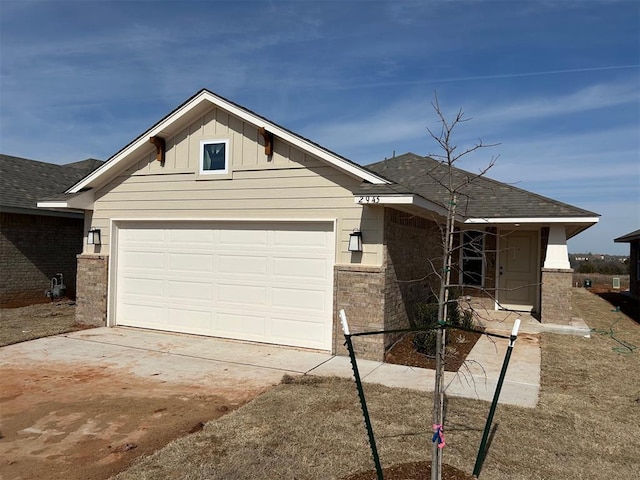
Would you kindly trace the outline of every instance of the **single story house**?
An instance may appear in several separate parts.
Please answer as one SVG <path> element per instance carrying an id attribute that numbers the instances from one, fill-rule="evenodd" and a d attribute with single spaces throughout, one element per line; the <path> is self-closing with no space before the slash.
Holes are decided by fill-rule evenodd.
<path id="1" fill-rule="evenodd" d="M 37 208 L 38 199 L 58 194 L 77 182 L 103 162 L 92 159 L 60 165 L 0 154 L 0 273 L 0 305 L 14 307 L 50 301 L 44 294 L 51 286 L 51 279 L 58 274 L 62 274 L 68 297 L 75 298 L 77 255 L 82 252 L 82 235 L 84 228 L 84 211 L 52 208 Z M 61 277 L 56 277 L 57 283 Z"/>
<path id="2" fill-rule="evenodd" d="M 630 243 L 629 265 L 630 285 L 630 294 L 636 298 L 640 298 L 640 229 L 614 239 L 614 242 L 619 243 Z"/>
<path id="3" fill-rule="evenodd" d="M 106 163 L 67 190 L 64 196 L 38 205 L 85 210 L 85 246 L 78 260 L 78 320 L 84 323 L 131 326 L 311 348 L 341 353 L 345 352 L 337 312 L 345 308 L 353 330 L 399 328 L 410 324 L 416 303 L 427 301 L 442 254 L 439 226 L 446 206 L 434 174 L 438 162 L 409 153 L 364 167 L 318 145 L 245 108 L 206 90 L 201 90 L 110 158 Z M 459 253 L 456 257 L 456 282 L 464 286 L 464 295 L 475 295 L 492 309 L 506 308 L 537 313 L 543 322 L 568 323 L 571 276 L 566 241 L 598 221 L 597 214 L 482 177 L 465 191 L 466 205 L 458 209 Z M 363 358 L 381 359 L 394 336 L 367 336 L 357 343 Z M 454 176 L 470 175 L 456 168 Z"/>

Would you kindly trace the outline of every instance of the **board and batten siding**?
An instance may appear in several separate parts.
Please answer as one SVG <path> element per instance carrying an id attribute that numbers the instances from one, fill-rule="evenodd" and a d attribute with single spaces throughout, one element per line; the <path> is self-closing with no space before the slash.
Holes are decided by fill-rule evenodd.
<path id="1" fill-rule="evenodd" d="M 353 256 L 347 249 L 349 234 L 356 228 L 363 232 L 364 249 L 358 264 L 377 266 L 382 265 L 382 241 L 383 209 L 360 206 L 354 203 L 353 189 L 362 182 L 275 137 L 273 155 L 268 157 L 264 154 L 264 145 L 256 127 L 215 108 L 166 141 L 166 153 L 164 166 L 155 160 L 155 148 L 150 143 L 149 152 L 106 185 L 96 191 L 93 212 L 87 212 L 89 224 L 101 229 L 102 247 L 95 247 L 85 244 L 85 253 L 109 253 L 110 220 L 145 219 L 172 220 L 191 219 L 214 220 L 336 220 L 336 264 L 350 264 Z M 203 177 L 199 175 L 200 140 L 229 139 L 231 178 Z"/>

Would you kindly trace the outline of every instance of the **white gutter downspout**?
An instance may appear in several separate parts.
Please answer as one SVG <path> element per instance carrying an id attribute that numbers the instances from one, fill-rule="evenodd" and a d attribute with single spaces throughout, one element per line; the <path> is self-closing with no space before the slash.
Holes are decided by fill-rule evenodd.
<path id="1" fill-rule="evenodd" d="M 570 269 L 565 226 L 560 224 L 551 224 L 549 232 L 549 236 L 545 260 L 543 268 L 558 269 Z"/>

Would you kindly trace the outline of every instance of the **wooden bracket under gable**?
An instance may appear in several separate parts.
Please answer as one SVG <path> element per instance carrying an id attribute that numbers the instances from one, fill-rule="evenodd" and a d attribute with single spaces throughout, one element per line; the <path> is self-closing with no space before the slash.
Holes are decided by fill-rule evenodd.
<path id="1" fill-rule="evenodd" d="M 165 158 L 166 146 L 164 138 L 156 136 L 151 136 L 149 141 L 156 146 L 156 160 L 164 164 Z"/>
<path id="2" fill-rule="evenodd" d="M 273 133 L 269 132 L 263 127 L 258 127 L 258 133 L 263 137 L 265 146 L 265 155 L 270 156 L 273 154 L 273 145 L 274 137 Z"/>

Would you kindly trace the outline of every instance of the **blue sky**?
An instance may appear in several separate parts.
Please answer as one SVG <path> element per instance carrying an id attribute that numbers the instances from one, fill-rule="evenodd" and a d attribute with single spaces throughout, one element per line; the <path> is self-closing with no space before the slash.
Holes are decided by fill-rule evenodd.
<path id="1" fill-rule="evenodd" d="M 461 149 L 478 139 L 500 145 L 466 160 L 460 167 L 474 172 L 486 164 L 492 155 L 500 157 L 488 176 L 602 214 L 600 223 L 570 241 L 568 250 L 628 254 L 628 244 L 614 244 L 612 239 L 640 227 L 640 2 L 634 1 L 366 1 L 153 2 L 149 1 L 0 1 L 0 152 L 60 164 L 91 157 L 105 160 L 201 88 L 210 89 L 358 163 L 366 164 L 409 151 L 421 154 L 438 153 L 425 128 L 438 128 L 431 104 L 435 91 L 448 116 L 462 108 L 471 120 L 461 126 L 454 141 Z"/>

